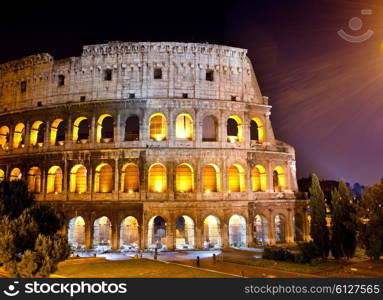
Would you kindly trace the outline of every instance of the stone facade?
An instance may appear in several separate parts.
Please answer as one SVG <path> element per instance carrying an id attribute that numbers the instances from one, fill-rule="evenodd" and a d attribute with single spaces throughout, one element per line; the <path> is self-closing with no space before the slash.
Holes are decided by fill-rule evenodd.
<path id="1" fill-rule="evenodd" d="M 65 211 L 70 240 L 76 233 L 70 220 L 81 215 L 81 244 L 87 248 L 96 247 L 99 239 L 96 235 L 104 234 L 103 243 L 117 250 L 124 243 L 122 235 L 131 237 L 133 233 L 124 232 L 124 219 L 131 215 L 137 222 L 135 247 L 146 248 L 159 244 L 165 249 L 240 246 L 252 246 L 256 243 L 292 242 L 307 239 L 307 202 L 297 191 L 294 148 L 275 139 L 270 119 L 271 108 L 266 97 L 262 96 L 250 61 L 244 49 L 207 44 L 175 43 L 134 43 L 112 42 L 104 45 L 84 46 L 82 56 L 55 61 L 49 54 L 39 54 L 0 65 L 0 178 L 28 180 L 31 191 L 36 193 L 36 199 L 56 206 Z M 131 190 L 123 187 L 135 184 L 134 174 L 128 176 L 127 165 L 136 165 L 138 187 Z M 106 139 L 104 119 L 111 118 L 113 128 Z M 81 120 L 87 120 L 87 136 L 79 137 Z M 157 191 L 152 191 L 150 180 L 167 182 Z M 166 175 L 150 174 L 152 166 L 160 166 Z M 127 119 L 131 116 L 137 117 L 137 133 Z M 216 169 L 213 177 L 207 175 L 209 165 Z M 214 216 L 217 224 L 210 225 L 207 216 Z M 182 181 L 187 181 L 187 191 L 180 188 Z M 177 173 L 178 167 L 183 165 L 186 172 Z M 179 134 L 179 130 L 189 131 L 186 135 Z M 219 241 L 210 245 L 217 235 Z M 61 141 L 56 137 L 61 129 Z M 111 171 L 103 169 L 106 164 Z M 134 138 L 128 138 L 133 131 Z"/>

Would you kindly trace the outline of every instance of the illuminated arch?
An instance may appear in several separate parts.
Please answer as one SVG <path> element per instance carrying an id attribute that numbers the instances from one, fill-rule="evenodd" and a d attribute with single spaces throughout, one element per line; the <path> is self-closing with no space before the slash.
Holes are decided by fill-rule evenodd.
<path id="1" fill-rule="evenodd" d="M 89 136 L 89 122 L 87 117 L 81 116 L 76 119 L 73 124 L 72 139 L 72 140 L 76 142 L 80 140 L 88 140 Z"/>
<path id="2" fill-rule="evenodd" d="M 130 250 L 134 249 L 134 250 L 139 248 L 139 227 L 138 222 L 136 218 L 132 216 L 128 216 L 121 221 L 120 226 L 120 244 L 122 248 L 125 248 Z"/>
<path id="3" fill-rule="evenodd" d="M 111 223 L 108 217 L 104 216 L 95 220 L 93 227 L 94 233 L 93 240 L 93 244 L 94 248 L 102 250 L 107 250 L 111 248 L 111 236 L 112 232 Z"/>
<path id="4" fill-rule="evenodd" d="M 0 169 L 0 182 L 2 182 L 5 178 L 5 174 L 4 170 Z"/>
<path id="5" fill-rule="evenodd" d="M 241 119 L 237 116 L 233 115 L 228 118 L 227 123 L 227 141 L 231 143 L 240 142 L 244 141 L 243 140 L 243 124 Z"/>
<path id="6" fill-rule="evenodd" d="M 194 173 L 193 169 L 189 164 L 185 163 L 178 165 L 176 169 L 176 191 L 179 192 L 193 192 L 194 190 Z"/>
<path id="7" fill-rule="evenodd" d="M 78 216 L 73 218 L 69 221 L 68 236 L 68 241 L 73 249 L 83 249 L 85 246 L 85 223 L 84 219 L 80 216 Z"/>
<path id="8" fill-rule="evenodd" d="M 51 125 L 50 142 L 51 145 L 56 145 L 60 143 L 64 142 L 65 138 L 65 127 L 64 120 L 62 119 L 55 119 L 52 123 Z"/>
<path id="9" fill-rule="evenodd" d="M 14 131 L 13 140 L 13 148 L 16 149 L 24 146 L 25 136 L 25 125 L 22 123 L 18 123 L 15 127 Z"/>
<path id="10" fill-rule="evenodd" d="M 261 245 L 265 245 L 269 243 L 269 223 L 267 218 L 261 215 L 256 215 L 254 219 L 254 236 L 256 243 Z"/>
<path id="11" fill-rule="evenodd" d="M 193 138 L 193 121 L 192 117 L 188 114 L 184 113 L 177 115 L 176 122 L 176 138 L 179 139 L 188 140 L 192 140 Z"/>
<path id="12" fill-rule="evenodd" d="M 244 169 L 241 165 L 237 164 L 234 164 L 228 168 L 228 192 L 244 192 L 245 190 L 245 174 Z"/>
<path id="13" fill-rule="evenodd" d="M 255 192 L 266 192 L 267 182 L 266 168 L 261 165 L 257 165 L 253 168 L 252 173 L 252 191 Z"/>
<path id="14" fill-rule="evenodd" d="M 96 132 L 96 137 L 97 143 L 105 142 L 109 142 L 113 140 L 113 129 L 114 131 L 113 125 L 114 121 L 113 117 L 109 114 L 103 114 L 98 118 Z"/>
<path id="15" fill-rule="evenodd" d="M 8 126 L 2 126 L 0 129 L 0 147 L 3 149 L 7 149 L 9 141 L 9 138 L 10 130 Z"/>
<path id="16" fill-rule="evenodd" d="M 38 144 L 38 145 L 42 145 L 43 141 L 44 143 L 45 127 L 45 123 L 41 121 L 36 121 L 32 124 L 30 132 L 30 145 L 34 146 Z"/>
<path id="17" fill-rule="evenodd" d="M 280 192 L 285 190 L 286 188 L 286 178 L 285 173 L 283 167 L 279 166 L 278 166 L 274 168 L 273 173 L 273 187 L 275 192 Z"/>
<path id="18" fill-rule="evenodd" d="M 221 246 L 221 232 L 220 223 L 219 219 L 215 216 L 209 215 L 209 216 L 205 218 L 204 222 L 203 235 L 203 248 L 209 249 L 212 248 L 220 248 Z"/>
<path id="19" fill-rule="evenodd" d="M 149 192 L 153 192 L 162 193 L 167 191 L 167 180 L 166 167 L 159 163 L 155 163 L 157 164 L 153 164 L 149 169 L 148 181 L 149 191 Z"/>
<path id="20" fill-rule="evenodd" d="M 152 115 L 151 116 L 149 120 L 149 133 L 150 139 L 157 141 L 161 141 L 166 140 L 167 136 L 167 121 L 165 115 L 161 113 L 156 113 Z"/>
<path id="21" fill-rule="evenodd" d="M 258 118 L 253 118 L 250 122 L 250 139 L 258 141 L 259 143 L 263 143 L 264 139 L 264 126 L 262 121 Z"/>
<path id="22" fill-rule="evenodd" d="M 80 164 L 74 166 L 71 170 L 70 175 L 70 192 L 73 193 L 83 193 L 87 192 L 87 171 L 86 167 Z"/>
<path id="23" fill-rule="evenodd" d="M 232 247 L 245 247 L 247 246 L 246 239 L 246 220 L 243 216 L 237 215 L 233 215 L 229 220 L 229 245 Z"/>
<path id="24" fill-rule="evenodd" d="M 27 174 L 27 180 L 28 188 L 29 192 L 34 193 L 40 193 L 41 191 L 41 172 L 40 168 L 35 166 L 35 167 L 30 168 Z"/>
<path id="25" fill-rule="evenodd" d="M 112 168 L 109 164 L 103 163 L 96 167 L 95 172 L 94 188 L 94 192 L 99 193 L 111 193 L 113 189 L 113 172 Z"/>
<path id="26" fill-rule="evenodd" d="M 62 169 L 58 166 L 53 166 L 48 170 L 47 183 L 47 193 L 62 193 L 62 188 L 63 174 Z"/>
<path id="27" fill-rule="evenodd" d="M 123 166 L 122 170 L 121 179 L 121 192 L 128 192 L 130 193 L 139 191 L 139 169 L 137 165 L 133 163 L 128 163 Z"/>
<path id="28" fill-rule="evenodd" d="M 205 193 L 216 192 L 220 192 L 221 188 L 220 183 L 220 172 L 219 167 L 213 164 L 209 164 L 204 167 L 203 174 L 203 190 Z"/>
<path id="29" fill-rule="evenodd" d="M 18 168 L 14 168 L 10 173 L 10 181 L 21 180 L 22 178 L 22 174 L 20 169 Z"/>
<path id="30" fill-rule="evenodd" d="M 217 118 L 213 115 L 208 115 L 210 116 L 206 116 L 203 120 L 202 137 L 202 141 L 205 142 L 214 142 L 218 140 L 218 122 Z"/>
<path id="31" fill-rule="evenodd" d="M 151 248 L 163 249 L 163 250 L 167 248 L 167 229 L 166 222 L 164 218 L 160 216 L 154 216 L 149 220 L 148 225 L 148 247 Z"/>
<path id="32" fill-rule="evenodd" d="M 274 221 L 274 228 L 275 242 L 278 243 L 285 243 L 286 241 L 286 219 L 283 215 L 279 214 L 275 216 Z"/>
<path id="33" fill-rule="evenodd" d="M 184 215 L 177 219 L 176 224 L 176 249 L 193 249 L 195 246 L 195 240 L 194 221 L 188 216 Z"/>

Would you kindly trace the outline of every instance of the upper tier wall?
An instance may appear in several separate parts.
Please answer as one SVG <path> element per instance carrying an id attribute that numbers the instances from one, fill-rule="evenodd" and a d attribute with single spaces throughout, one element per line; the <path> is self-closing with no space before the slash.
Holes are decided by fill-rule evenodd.
<path id="1" fill-rule="evenodd" d="M 267 99 L 262 96 L 250 61 L 246 54 L 248 50 L 218 45 L 167 42 L 163 43 L 130 43 L 112 42 L 107 44 L 84 46 L 82 56 L 54 61 L 53 57 L 46 53 L 35 55 L 0 65 L 0 112 L 9 111 L 44 105 L 81 101 L 136 98 L 180 98 L 184 97 L 200 99 L 213 99 L 242 101 L 263 104 L 267 104 Z M 161 79 L 154 79 L 155 69 L 161 69 Z M 105 80 L 106 72 L 111 72 L 109 80 Z M 207 72 L 213 72 L 212 78 L 207 79 Z"/>

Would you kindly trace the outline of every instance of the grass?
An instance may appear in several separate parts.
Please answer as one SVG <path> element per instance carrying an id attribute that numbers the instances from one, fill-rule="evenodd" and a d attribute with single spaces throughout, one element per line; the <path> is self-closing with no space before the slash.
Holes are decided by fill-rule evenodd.
<path id="1" fill-rule="evenodd" d="M 224 261 L 241 264 L 252 265 L 250 266 L 260 267 L 285 271 L 290 272 L 298 273 L 313 274 L 318 273 L 323 271 L 340 269 L 343 265 L 337 262 L 333 261 L 322 263 L 316 265 L 306 264 L 301 264 L 290 262 L 270 260 L 265 259 L 243 258 L 235 258 L 233 259 L 224 259 Z"/>
<path id="2" fill-rule="evenodd" d="M 120 277 L 129 278 L 216 278 L 231 277 L 228 275 L 212 272 L 176 265 L 144 259 L 130 259 L 132 260 L 109 261 L 78 264 L 61 265 L 53 277 L 87 278 L 122 278 Z"/>

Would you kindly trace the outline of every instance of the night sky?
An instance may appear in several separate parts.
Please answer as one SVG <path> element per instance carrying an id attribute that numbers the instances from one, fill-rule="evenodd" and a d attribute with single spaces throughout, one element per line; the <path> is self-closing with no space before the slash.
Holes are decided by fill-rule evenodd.
<path id="1" fill-rule="evenodd" d="M 163 1 L 135 3 L 106 1 L 83 4 L 67 1 L 50 2 L 50 5 L 34 2 L 29 7 L 17 2 L 15 7 L 1 8 L 0 62 L 42 52 L 48 52 L 56 58 L 79 56 L 82 50 L 82 45 L 102 43 L 115 40 L 130 41 L 172 41 L 217 43 L 249 49 L 249 55 L 252 60 L 263 94 L 270 97 L 270 102 L 273 106 L 272 119 L 276 137 L 296 147 L 298 178 L 314 172 L 324 179 L 344 179 L 352 183 L 372 184 L 382 178 L 383 128 L 383 0 L 238 0 L 234 1 L 181 1 L 172 3 Z M 375 34 L 364 43 L 350 43 L 340 38 L 336 32 L 341 29 L 355 37 L 371 29 Z M 359 17 L 364 23 L 360 30 L 350 30 L 349 19 Z M 361 9 L 372 9 L 372 15 L 361 15 Z"/>

